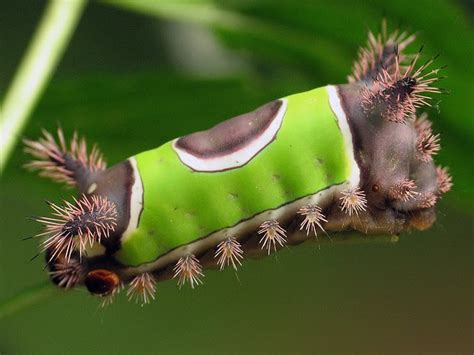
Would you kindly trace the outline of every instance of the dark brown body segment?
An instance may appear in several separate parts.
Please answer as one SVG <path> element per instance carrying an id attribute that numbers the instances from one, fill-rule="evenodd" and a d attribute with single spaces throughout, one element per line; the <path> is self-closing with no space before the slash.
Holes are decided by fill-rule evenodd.
<path id="1" fill-rule="evenodd" d="M 275 117 L 282 104 L 281 100 L 276 100 L 262 106 L 251 112 L 240 115 L 225 121 L 208 130 L 194 133 L 180 138 L 176 141 L 176 147 L 181 149 L 195 156 L 203 159 L 224 156 L 241 149 L 260 137 L 269 126 Z M 227 132 L 231 132 L 230 136 Z"/>

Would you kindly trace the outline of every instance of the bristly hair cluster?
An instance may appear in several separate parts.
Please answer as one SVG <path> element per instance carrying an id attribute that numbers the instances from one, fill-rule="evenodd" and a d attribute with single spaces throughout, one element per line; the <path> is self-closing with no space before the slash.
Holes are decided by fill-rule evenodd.
<path id="1" fill-rule="evenodd" d="M 264 222 L 261 224 L 257 233 L 262 235 L 261 240 L 260 238 L 259 244 L 262 244 L 261 248 L 267 250 L 268 256 L 272 250 L 276 252 L 278 244 L 282 248 L 286 243 L 286 232 L 280 225 L 278 221 L 274 220 L 270 220 Z"/>
<path id="2" fill-rule="evenodd" d="M 382 23 L 381 33 L 377 36 L 370 32 L 367 47 L 360 49 L 358 59 L 353 66 L 353 72 L 348 78 L 350 83 L 360 82 L 364 86 L 361 90 L 362 99 L 361 104 L 362 108 L 367 115 L 379 115 L 392 122 L 405 123 L 408 118 L 415 114 L 417 108 L 424 106 L 430 106 L 431 97 L 424 95 L 428 93 L 441 93 L 440 89 L 432 85 L 440 79 L 437 75 L 440 69 L 427 70 L 436 58 L 432 58 L 417 68 L 417 63 L 420 57 L 421 50 L 415 55 L 408 55 L 404 53 L 405 48 L 415 39 L 415 35 L 409 35 L 405 32 L 401 33 L 397 31 L 387 36 L 387 27 L 385 19 Z"/>
<path id="3" fill-rule="evenodd" d="M 428 118 L 428 114 L 424 111 L 419 117 L 413 116 L 414 124 L 416 132 L 417 139 L 416 140 L 416 145 L 417 153 L 416 158 L 424 162 L 428 162 L 432 160 L 432 156 L 437 154 L 441 149 L 439 141 L 439 134 L 434 134 L 432 128 L 432 123 Z"/>
<path id="4" fill-rule="evenodd" d="M 440 89 L 431 85 L 439 80 L 438 74 L 439 69 L 427 71 L 427 69 L 433 62 L 435 58 L 431 59 L 417 69 L 415 68 L 421 52 L 420 50 L 416 55 L 408 67 L 402 72 L 397 54 L 395 58 L 395 66 L 393 71 L 382 68 L 377 74 L 372 84 L 363 88 L 361 92 L 362 98 L 362 108 L 367 114 L 378 113 L 387 120 L 398 123 L 405 123 L 408 118 L 416 114 L 416 109 L 423 106 L 430 106 L 431 97 L 424 95 L 426 93 L 441 93 Z"/>
<path id="5" fill-rule="evenodd" d="M 77 133 L 74 133 L 68 150 L 63 132 L 59 127 L 57 133 L 59 144 L 50 132 L 42 130 L 43 136 L 38 141 L 24 140 L 26 146 L 25 151 L 38 159 L 26 164 L 27 168 L 40 171 L 40 175 L 51 179 L 58 182 L 62 182 L 70 186 L 75 186 L 77 182 L 76 174 L 81 173 L 98 171 L 106 169 L 106 164 L 102 155 L 96 145 L 93 146 L 89 155 L 85 138 L 79 139 Z"/>
<path id="6" fill-rule="evenodd" d="M 48 202 L 49 206 L 53 209 L 53 217 L 38 217 L 34 219 L 45 226 L 45 231 L 35 236 L 38 237 L 48 237 L 41 244 L 42 251 L 49 251 L 49 261 L 53 260 L 59 255 L 64 255 L 69 262 L 74 250 L 78 249 L 80 256 L 83 255 L 87 246 L 91 246 L 96 242 L 100 242 L 101 238 L 107 238 L 111 232 L 115 229 L 117 213 L 115 204 L 102 196 L 90 196 L 83 195 L 79 200 L 74 197 L 74 204 L 66 201 L 64 206 L 59 206 L 53 203 Z"/>
<path id="7" fill-rule="evenodd" d="M 415 191 L 417 187 L 414 181 L 407 178 L 402 181 L 393 185 L 389 190 L 388 193 L 389 198 L 406 202 L 416 197 L 418 193 Z"/>
<path id="8" fill-rule="evenodd" d="M 305 217 L 301 223 L 300 230 L 305 229 L 308 236 L 312 232 L 317 238 L 317 227 L 324 232 L 324 227 L 323 229 L 322 223 L 326 223 L 328 222 L 322 211 L 321 207 L 315 204 L 309 204 L 311 205 L 304 206 L 298 210 L 298 214 Z"/>
<path id="9" fill-rule="evenodd" d="M 240 244 L 235 237 L 229 237 L 222 241 L 218 244 L 216 252 L 215 257 L 218 258 L 217 263 L 222 271 L 227 265 L 228 267 L 231 263 L 234 270 L 237 270 L 237 265 L 242 266 L 241 261 L 243 258 L 243 251 Z"/>
<path id="10" fill-rule="evenodd" d="M 181 287 L 187 282 L 189 282 L 192 288 L 199 285 L 203 283 L 201 278 L 205 276 L 202 272 L 202 267 L 198 259 L 192 254 L 189 254 L 180 258 L 174 268 L 174 275 L 173 277 L 178 279 L 178 286 Z"/>
<path id="11" fill-rule="evenodd" d="M 130 282 L 129 287 L 127 291 L 127 296 L 129 300 L 135 300 L 135 302 L 141 302 L 141 305 L 147 304 L 153 299 L 155 299 L 156 287 L 156 282 L 153 276 L 149 273 L 144 273 L 138 276 L 137 276 Z"/>
<path id="12" fill-rule="evenodd" d="M 387 23 L 383 19 L 380 33 L 376 36 L 370 31 L 366 48 L 362 47 L 359 51 L 357 60 L 353 64 L 352 74 L 348 76 L 349 83 L 361 81 L 371 81 L 375 79 L 379 71 L 383 68 L 389 72 L 389 74 L 393 74 L 396 66 L 396 57 L 398 54 L 398 61 L 403 64 L 410 56 L 403 54 L 404 49 L 416 39 L 415 35 L 409 35 L 405 32 L 400 33 L 396 31 L 389 35 L 387 33 Z"/>
<path id="13" fill-rule="evenodd" d="M 439 143 L 440 139 L 439 134 L 433 134 L 431 127 L 424 123 L 424 127 L 417 130 L 417 135 L 416 146 L 418 154 L 417 158 L 424 162 L 428 162 L 432 160 L 432 156 L 437 154 L 441 148 Z"/>
<path id="14" fill-rule="evenodd" d="M 357 215 L 361 212 L 365 211 L 367 207 L 367 202 L 364 191 L 363 191 L 358 187 L 351 187 L 341 192 L 341 196 L 340 198 L 341 204 L 340 206 L 341 210 L 351 216 L 354 214 Z"/>
<path id="15" fill-rule="evenodd" d="M 428 192 L 423 194 L 422 193 L 421 197 L 418 202 L 417 205 L 418 208 L 422 208 L 424 209 L 433 207 L 436 203 L 438 198 L 435 194 L 431 192 Z"/>
<path id="16" fill-rule="evenodd" d="M 438 188 L 440 192 L 445 193 L 449 191 L 452 187 L 453 186 L 452 179 L 448 172 L 448 168 L 439 166 L 437 168 L 437 180 Z"/>
<path id="17" fill-rule="evenodd" d="M 50 264 L 51 271 L 49 273 L 51 279 L 55 281 L 59 287 L 68 289 L 74 287 L 80 280 L 84 275 L 84 271 L 79 259 L 73 258 L 69 260 L 60 255 L 53 260 Z"/>

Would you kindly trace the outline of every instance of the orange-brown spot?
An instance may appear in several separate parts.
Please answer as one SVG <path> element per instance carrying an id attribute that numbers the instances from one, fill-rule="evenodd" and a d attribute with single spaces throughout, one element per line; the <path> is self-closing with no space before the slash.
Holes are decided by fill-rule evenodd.
<path id="1" fill-rule="evenodd" d="M 109 294 L 120 284 L 120 280 L 117 274 L 111 271 L 103 269 L 98 269 L 92 271 L 88 273 L 85 280 L 85 284 L 90 293 L 94 294 L 105 295 Z"/>

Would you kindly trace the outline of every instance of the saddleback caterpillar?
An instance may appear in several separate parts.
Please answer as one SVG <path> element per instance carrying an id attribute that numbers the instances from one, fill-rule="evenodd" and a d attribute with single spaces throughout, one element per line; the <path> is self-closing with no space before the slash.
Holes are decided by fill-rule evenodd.
<path id="1" fill-rule="evenodd" d="M 187 135 L 131 157 L 109 169 L 95 145 L 89 153 L 85 141 L 75 135 L 68 145 L 60 129 L 56 137 L 45 131 L 38 141 L 25 140 L 26 151 L 37 159 L 27 165 L 44 176 L 77 188 L 79 196 L 61 205 L 50 203 L 53 217 L 38 217 L 37 221 L 43 224 L 41 248 L 45 253 L 51 279 L 59 286 L 68 289 L 82 285 L 108 302 L 125 286 L 128 297 L 145 304 L 154 299 L 157 281 L 175 278 L 179 286 L 188 282 L 192 288 L 203 283 L 203 268 L 238 268 L 245 258 L 268 255 L 287 245 L 298 244 L 310 238 L 343 231 L 356 231 L 366 234 L 398 234 L 414 228 L 420 230 L 428 229 L 435 220 L 435 204 L 453 185 L 446 168 L 434 165 L 433 157 L 440 150 L 439 137 L 433 131 L 425 113 L 417 114 L 418 109 L 430 105 L 430 95 L 442 92 L 435 84 L 439 80 L 438 69 L 431 69 L 433 58 L 420 66 L 420 53 L 409 55 L 404 50 L 415 38 L 404 33 L 387 34 L 385 26 L 377 37 L 370 33 L 367 46 L 360 53 L 346 84 L 325 86 L 272 101 L 251 112 L 229 119 L 208 130 Z"/>

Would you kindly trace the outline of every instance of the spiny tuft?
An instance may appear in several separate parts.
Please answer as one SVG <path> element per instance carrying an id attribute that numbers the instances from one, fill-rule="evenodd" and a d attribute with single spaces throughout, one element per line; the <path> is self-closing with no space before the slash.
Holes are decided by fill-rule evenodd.
<path id="1" fill-rule="evenodd" d="M 225 267 L 231 264 L 236 271 L 237 269 L 237 265 L 242 266 L 241 261 L 243 258 L 243 251 L 240 244 L 235 237 L 229 237 L 222 241 L 218 244 L 216 252 L 215 257 L 218 258 L 217 263 L 222 271 Z"/>
<path id="2" fill-rule="evenodd" d="M 361 212 L 366 210 L 367 206 L 367 202 L 364 191 L 363 191 L 358 187 L 351 187 L 347 189 L 342 191 L 341 190 L 341 195 L 340 199 L 341 203 L 340 207 L 342 211 L 346 213 L 350 216 L 354 214 L 357 215 Z"/>
<path id="3" fill-rule="evenodd" d="M 425 209 L 433 207 L 436 203 L 437 201 L 437 197 L 434 193 L 430 192 L 423 193 L 417 204 L 417 207 L 420 208 Z"/>
<path id="4" fill-rule="evenodd" d="M 37 159 L 26 164 L 25 167 L 34 170 L 40 170 L 40 176 L 48 177 L 55 181 L 65 183 L 70 186 L 75 186 L 77 183 L 76 175 L 81 169 L 90 172 L 101 171 L 106 169 L 106 164 L 102 155 L 96 145 L 93 146 L 89 155 L 85 138 L 79 139 L 75 132 L 68 148 L 61 128 L 57 129 L 58 142 L 47 130 L 42 130 L 43 136 L 38 141 L 34 141 L 26 139 L 23 141 L 26 146 L 25 151 Z"/>
<path id="5" fill-rule="evenodd" d="M 427 71 L 428 66 L 432 64 L 435 59 L 431 59 L 417 69 L 415 68 L 420 55 L 419 51 L 411 63 L 402 74 L 398 56 L 395 59 L 396 66 L 394 72 L 390 73 L 386 68 L 382 68 L 378 73 L 373 83 L 362 88 L 361 93 L 362 98 L 361 103 L 364 112 L 368 115 L 378 114 L 387 120 L 398 123 L 405 123 L 408 118 L 416 114 L 416 109 L 423 106 L 430 106 L 431 97 L 424 95 L 427 93 L 442 93 L 438 88 L 431 85 L 440 79 L 437 76 L 439 69 Z"/>
<path id="6" fill-rule="evenodd" d="M 310 204 L 299 209 L 297 213 L 302 216 L 304 216 L 304 220 L 301 222 L 300 229 L 301 230 L 305 229 L 308 236 L 312 232 L 317 238 L 317 227 L 324 232 L 324 227 L 323 229 L 322 223 L 326 223 L 328 222 L 322 211 L 321 207 L 315 204 Z"/>
<path id="7" fill-rule="evenodd" d="M 397 30 L 388 36 L 387 31 L 387 23 L 383 19 L 380 33 L 375 36 L 373 32 L 369 32 L 366 48 L 362 47 L 359 49 L 358 58 L 354 63 L 352 73 L 348 78 L 349 83 L 361 81 L 370 81 L 374 79 L 382 67 L 391 73 L 395 72 L 395 57 L 398 53 L 400 63 L 403 62 L 410 57 L 403 53 L 404 49 L 415 40 L 416 35 L 410 35 L 406 32 L 401 33 Z"/>
<path id="8" fill-rule="evenodd" d="M 155 300 L 156 286 L 156 282 L 153 276 L 149 273 L 144 273 L 138 276 L 137 276 L 130 282 L 129 287 L 127 291 L 127 296 L 130 301 L 135 299 L 135 302 L 141 302 L 141 305 L 148 304 L 152 299 Z"/>
<path id="9" fill-rule="evenodd" d="M 64 206 L 59 206 L 53 203 L 48 203 L 53 210 L 53 217 L 38 217 L 34 219 L 45 226 L 45 231 L 34 237 L 47 237 L 41 244 L 42 251 L 50 250 L 50 261 L 62 253 L 69 261 L 74 250 L 78 249 L 80 255 L 83 255 L 87 246 L 92 246 L 95 242 L 99 243 L 103 237 L 106 238 L 113 232 L 116 226 L 117 211 L 114 203 L 110 201 L 105 197 L 96 195 L 92 196 L 81 195 L 83 196 L 78 200 L 74 197 L 74 204 L 66 201 Z"/>
<path id="10" fill-rule="evenodd" d="M 443 167 L 439 166 L 436 168 L 437 174 L 437 179 L 438 189 L 439 189 L 441 193 L 446 193 L 451 190 L 452 186 L 453 186 L 452 179 L 452 178 L 449 173 L 447 167 Z"/>
<path id="11" fill-rule="evenodd" d="M 178 279 L 178 286 L 181 287 L 187 282 L 189 282 L 192 288 L 199 285 L 203 283 L 201 278 L 205 276 L 202 272 L 202 267 L 198 259 L 192 254 L 189 254 L 180 258 L 174 268 L 174 275 L 173 277 Z"/>
<path id="12" fill-rule="evenodd" d="M 81 279 L 84 275 L 84 271 L 79 259 L 73 258 L 67 260 L 64 256 L 60 256 L 51 261 L 50 265 L 52 271 L 49 272 L 50 277 L 56 282 L 58 286 L 64 288 L 69 289 L 74 287 Z"/>
<path id="13" fill-rule="evenodd" d="M 420 132 L 418 133 L 416 142 L 417 154 L 418 159 L 424 162 L 428 162 L 432 160 L 432 156 L 437 154 L 441 149 L 439 141 L 440 141 L 439 134 L 433 134 L 431 128 L 425 128 Z"/>
<path id="14" fill-rule="evenodd" d="M 270 220 L 262 223 L 258 229 L 257 233 L 262 235 L 258 243 L 261 244 L 261 249 L 266 249 L 269 256 L 273 248 L 273 252 L 277 250 L 277 245 L 283 247 L 286 243 L 286 232 L 280 225 L 277 220 Z"/>
<path id="15" fill-rule="evenodd" d="M 400 200 L 404 202 L 407 202 L 412 199 L 416 197 L 417 192 L 415 191 L 417 187 L 414 181 L 407 178 L 402 181 L 393 185 L 389 190 L 388 194 L 390 198 L 396 200 Z"/>

